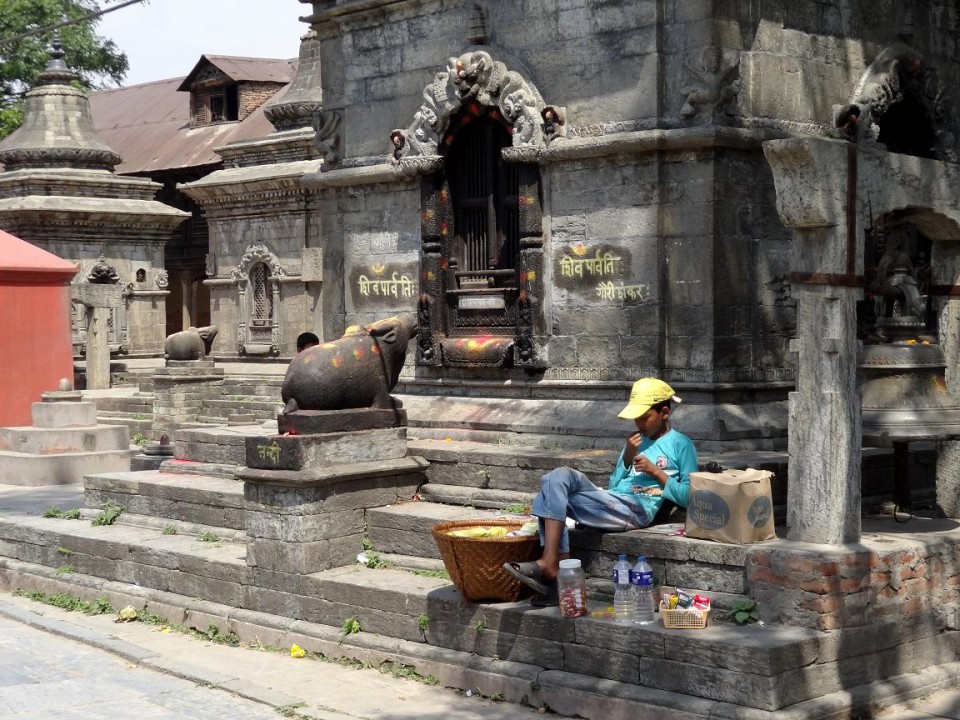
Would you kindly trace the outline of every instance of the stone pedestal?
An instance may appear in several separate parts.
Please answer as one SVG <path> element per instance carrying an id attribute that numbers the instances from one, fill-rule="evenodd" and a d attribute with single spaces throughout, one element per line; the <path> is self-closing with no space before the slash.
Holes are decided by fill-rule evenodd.
<path id="1" fill-rule="evenodd" d="M 97 425 L 97 409 L 95 403 L 79 401 L 79 393 L 44 393 L 44 401 L 32 405 L 32 426 L 0 428 L 0 483 L 22 486 L 39 486 L 80 483 L 85 475 L 109 472 L 124 472 L 130 470 L 129 430 L 126 426 Z"/>
<path id="2" fill-rule="evenodd" d="M 168 432 L 183 425 L 197 422 L 202 410 L 204 399 L 222 399 L 222 388 L 224 381 L 224 369 L 215 367 L 214 361 L 205 360 L 185 361 L 168 360 L 165 367 L 156 371 L 152 377 L 154 388 L 154 405 L 153 426 L 161 431 Z"/>
<path id="3" fill-rule="evenodd" d="M 395 427 L 302 435 L 279 435 L 246 438 L 247 465 L 236 474 L 244 483 L 246 528 L 248 537 L 247 562 L 254 569 L 257 585 L 288 591 L 297 581 L 295 577 L 353 563 L 361 550 L 367 509 L 391 504 L 411 498 L 423 482 L 427 462 L 420 458 L 406 456 L 406 427 Z"/>

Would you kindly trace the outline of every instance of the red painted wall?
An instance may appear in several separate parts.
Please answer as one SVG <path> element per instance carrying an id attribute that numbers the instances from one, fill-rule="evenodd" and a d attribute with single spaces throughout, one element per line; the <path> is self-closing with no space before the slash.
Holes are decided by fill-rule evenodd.
<path id="1" fill-rule="evenodd" d="M 31 421 L 31 404 L 40 400 L 42 392 L 56 390 L 61 378 L 73 379 L 69 283 L 80 267 L 0 230 L 0 427 L 29 425 Z"/>
<path id="2" fill-rule="evenodd" d="M 17 282 L 0 276 L 0 378 L 0 427 L 31 425 L 31 403 L 40 401 L 42 392 L 56 390 L 61 378 L 66 377 L 73 381 L 73 369 L 70 318 L 69 286 L 58 278 L 46 278 L 31 282 Z"/>

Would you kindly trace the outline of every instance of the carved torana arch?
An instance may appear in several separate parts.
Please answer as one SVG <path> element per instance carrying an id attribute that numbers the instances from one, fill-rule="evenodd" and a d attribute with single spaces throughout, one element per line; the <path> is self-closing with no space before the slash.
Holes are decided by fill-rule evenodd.
<path id="1" fill-rule="evenodd" d="M 450 59 L 445 70 L 437 73 L 433 81 L 424 88 L 422 103 L 409 127 L 391 132 L 394 161 L 409 157 L 437 155 L 439 144 L 450 126 L 451 120 L 466 104 L 476 102 L 498 110 L 508 124 L 513 128 L 512 145 L 516 147 L 534 147 L 546 145 L 557 133 L 552 122 L 546 129 L 543 114 L 548 107 L 535 87 L 519 73 L 508 69 L 503 62 L 496 60 L 486 51 L 476 50 Z M 560 109 L 554 109 L 553 116 L 563 122 L 566 114 Z"/>

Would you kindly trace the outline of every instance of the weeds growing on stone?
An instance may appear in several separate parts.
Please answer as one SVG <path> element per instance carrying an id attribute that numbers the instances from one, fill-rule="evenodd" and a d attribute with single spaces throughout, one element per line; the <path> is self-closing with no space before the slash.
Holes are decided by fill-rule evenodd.
<path id="1" fill-rule="evenodd" d="M 197 539 L 202 542 L 213 543 L 220 542 L 221 538 L 213 532 L 208 531 L 201 534 Z"/>
<path id="2" fill-rule="evenodd" d="M 57 548 L 57 552 L 62 555 L 67 556 L 73 555 L 74 553 L 73 551 L 67 548 L 61 546 Z"/>
<path id="3" fill-rule="evenodd" d="M 61 510 L 58 506 L 50 506 L 43 511 L 41 515 L 45 518 L 64 519 L 78 519 L 80 516 L 80 509 L 74 509 L 66 511 Z"/>
<path id="4" fill-rule="evenodd" d="M 418 576 L 426 577 L 449 580 L 450 579 L 449 574 L 445 569 L 433 570 L 409 569 L 408 572 Z"/>
<path id="5" fill-rule="evenodd" d="M 360 622 L 354 615 L 345 620 L 341 628 L 341 635 L 344 637 L 351 634 L 359 633 L 361 629 Z"/>
<path id="6" fill-rule="evenodd" d="M 29 591 L 18 588 L 13 591 L 14 596 L 22 597 L 66 610 L 82 612 L 89 615 L 109 614 L 114 613 L 115 609 L 108 600 L 101 598 L 92 603 L 64 593 L 48 594 L 41 591 Z"/>
<path id="7" fill-rule="evenodd" d="M 177 535 L 178 533 L 177 528 L 172 525 L 166 525 L 162 530 L 162 535 Z"/>
<path id="8" fill-rule="evenodd" d="M 517 503 L 509 505 L 503 508 L 503 512 L 515 514 L 526 515 L 530 513 L 531 509 L 531 504 L 529 501 L 524 503 Z"/>
<path id="9" fill-rule="evenodd" d="M 55 570 L 56 574 L 61 575 L 70 574 L 74 572 L 74 567 L 70 564 L 59 565 Z"/>
<path id="10" fill-rule="evenodd" d="M 102 508 L 101 512 L 96 515 L 92 521 L 92 525 L 97 526 L 105 526 L 114 524 L 123 511 L 122 507 L 112 501 L 108 501 L 101 506 Z"/>

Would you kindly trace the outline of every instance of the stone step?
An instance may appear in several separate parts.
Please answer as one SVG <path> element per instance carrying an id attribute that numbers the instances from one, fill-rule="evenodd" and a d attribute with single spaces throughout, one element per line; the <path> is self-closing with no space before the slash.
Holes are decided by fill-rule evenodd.
<path id="1" fill-rule="evenodd" d="M 15 452 L 33 454 L 53 454 L 67 452 L 80 452 L 128 450 L 130 445 L 128 429 L 122 425 L 97 425 L 88 427 L 43 428 L 33 427 L 12 427 L 0 428 L 0 449 Z"/>
<path id="2" fill-rule="evenodd" d="M 419 437 L 408 440 L 408 451 L 431 462 L 427 475 L 429 482 L 422 492 L 432 500 L 457 504 L 474 504 L 480 507 L 503 507 L 538 493 L 541 476 L 551 469 L 563 465 L 580 470 L 600 487 L 606 487 L 611 470 L 618 459 L 620 450 L 594 449 L 559 449 L 555 444 L 544 447 L 534 447 L 503 442 L 495 443 L 464 440 L 424 438 L 419 430 L 410 430 Z M 778 518 L 784 517 L 787 497 L 788 457 L 786 452 L 753 450 L 719 453 L 699 453 L 700 467 L 714 461 L 727 469 L 753 468 L 772 472 L 771 489 L 775 512 Z M 893 458 L 891 449 L 864 448 L 862 458 L 862 479 L 864 506 L 871 507 L 889 496 L 893 488 Z M 932 443 L 918 443 L 910 445 L 910 487 L 916 501 L 933 496 L 936 463 L 936 453 Z"/>
<path id="3" fill-rule="evenodd" d="M 162 472 L 177 475 L 200 476 L 210 476 L 234 480 L 239 466 L 225 463 L 206 463 L 175 459 L 164 460 L 158 469 Z"/>
<path id="4" fill-rule="evenodd" d="M 98 413 L 119 413 L 132 414 L 141 413 L 148 416 L 152 415 L 154 398 L 152 394 L 146 393 L 138 393 L 134 395 L 118 397 L 114 396 L 99 396 L 89 398 L 97 405 Z"/>
<path id="5" fill-rule="evenodd" d="M 160 470 L 92 475 L 85 478 L 85 501 L 88 508 L 98 508 L 109 502 L 115 503 L 132 515 L 154 517 L 162 528 L 167 521 L 191 523 L 217 528 L 226 528 L 244 531 L 244 505 L 243 484 L 232 479 L 202 475 L 172 474 Z"/>
<path id="6" fill-rule="evenodd" d="M 376 552 L 439 559 L 440 555 L 432 536 L 431 529 L 436 523 L 464 519 L 493 519 L 503 514 L 498 512 L 429 502 L 413 502 L 380 508 L 374 508 L 366 510 L 367 535 Z"/>
<path id="7" fill-rule="evenodd" d="M 284 406 L 279 394 L 275 397 L 243 396 L 226 396 L 222 399 L 204 399 L 202 406 L 209 412 L 216 409 L 221 409 L 225 412 L 251 412 L 258 411 L 276 414 Z"/>
<path id="8" fill-rule="evenodd" d="M 666 585 L 702 591 L 709 594 L 720 593 L 740 600 L 745 594 L 745 566 L 749 546 L 728 544 L 687 538 L 665 533 L 675 531 L 681 527 L 668 525 L 622 533 L 608 533 L 582 528 L 571 530 L 571 555 L 582 560 L 586 575 L 605 583 L 611 578 L 613 566 L 621 553 L 628 554 L 632 560 L 639 555 L 645 555 L 653 568 L 655 577 Z M 370 509 L 366 512 L 367 532 L 375 552 L 431 558 L 440 557 L 430 530 L 438 522 L 467 519 L 516 518 L 525 516 L 426 502 L 410 502 L 387 507 Z"/>
<path id="9" fill-rule="evenodd" d="M 210 427 L 197 427 L 179 430 L 174 433 L 172 439 L 175 449 L 175 458 L 182 460 L 187 460 L 195 462 L 242 466 L 246 464 L 246 455 L 245 442 L 247 437 L 257 437 L 276 432 L 275 424 L 267 429 L 261 421 L 242 425 L 218 425 Z"/>
<path id="10" fill-rule="evenodd" d="M 129 470 L 131 457 L 137 451 L 128 449 L 90 452 L 68 452 L 42 455 L 5 451 L 0 451 L 0 484 L 37 487 L 41 486 L 80 483 L 85 475 L 98 473 Z"/>
<path id="11" fill-rule="evenodd" d="M 419 493 L 422 499 L 437 503 L 491 509 L 500 509 L 521 506 L 529 503 L 534 495 L 532 492 L 526 492 L 495 490 L 434 483 L 428 483 L 422 486 Z"/>
<path id="12" fill-rule="evenodd" d="M 236 543 L 245 544 L 247 537 L 245 530 L 197 523 L 148 515 L 141 515 L 125 512 L 116 519 L 115 524 L 124 525 L 160 531 L 165 535 L 195 536 L 216 536 L 220 540 Z M 81 516 L 91 520 L 98 512 L 90 508 L 82 510 Z"/>
<path id="13" fill-rule="evenodd" d="M 204 629 L 213 624 L 250 642 L 255 640 L 282 647 L 295 643 L 310 651 L 364 660 L 402 662 L 449 685 L 586 718 L 681 717 L 692 719 L 795 720 L 818 717 L 847 717 L 903 694 L 916 695 L 956 678 L 955 632 L 941 633 L 924 624 L 899 630 L 913 639 L 908 654 L 889 642 L 890 627 L 819 633 L 810 629 L 712 624 L 698 631 L 669 630 L 658 623 L 648 626 L 622 625 L 600 618 L 561 619 L 557 608 L 535 608 L 525 602 L 466 604 L 446 581 L 395 570 L 349 566 L 304 576 L 272 590 L 254 584 L 256 570 L 245 565 L 236 544 L 224 542 L 214 544 L 127 527 L 94 528 L 69 521 L 41 520 L 0 520 L 0 588 L 70 593 L 91 601 L 103 597 L 119 607 L 133 603 L 178 624 Z M 340 629 L 348 618 L 356 619 L 360 632 L 343 636 Z M 64 549 L 73 572 L 62 572 Z"/>

